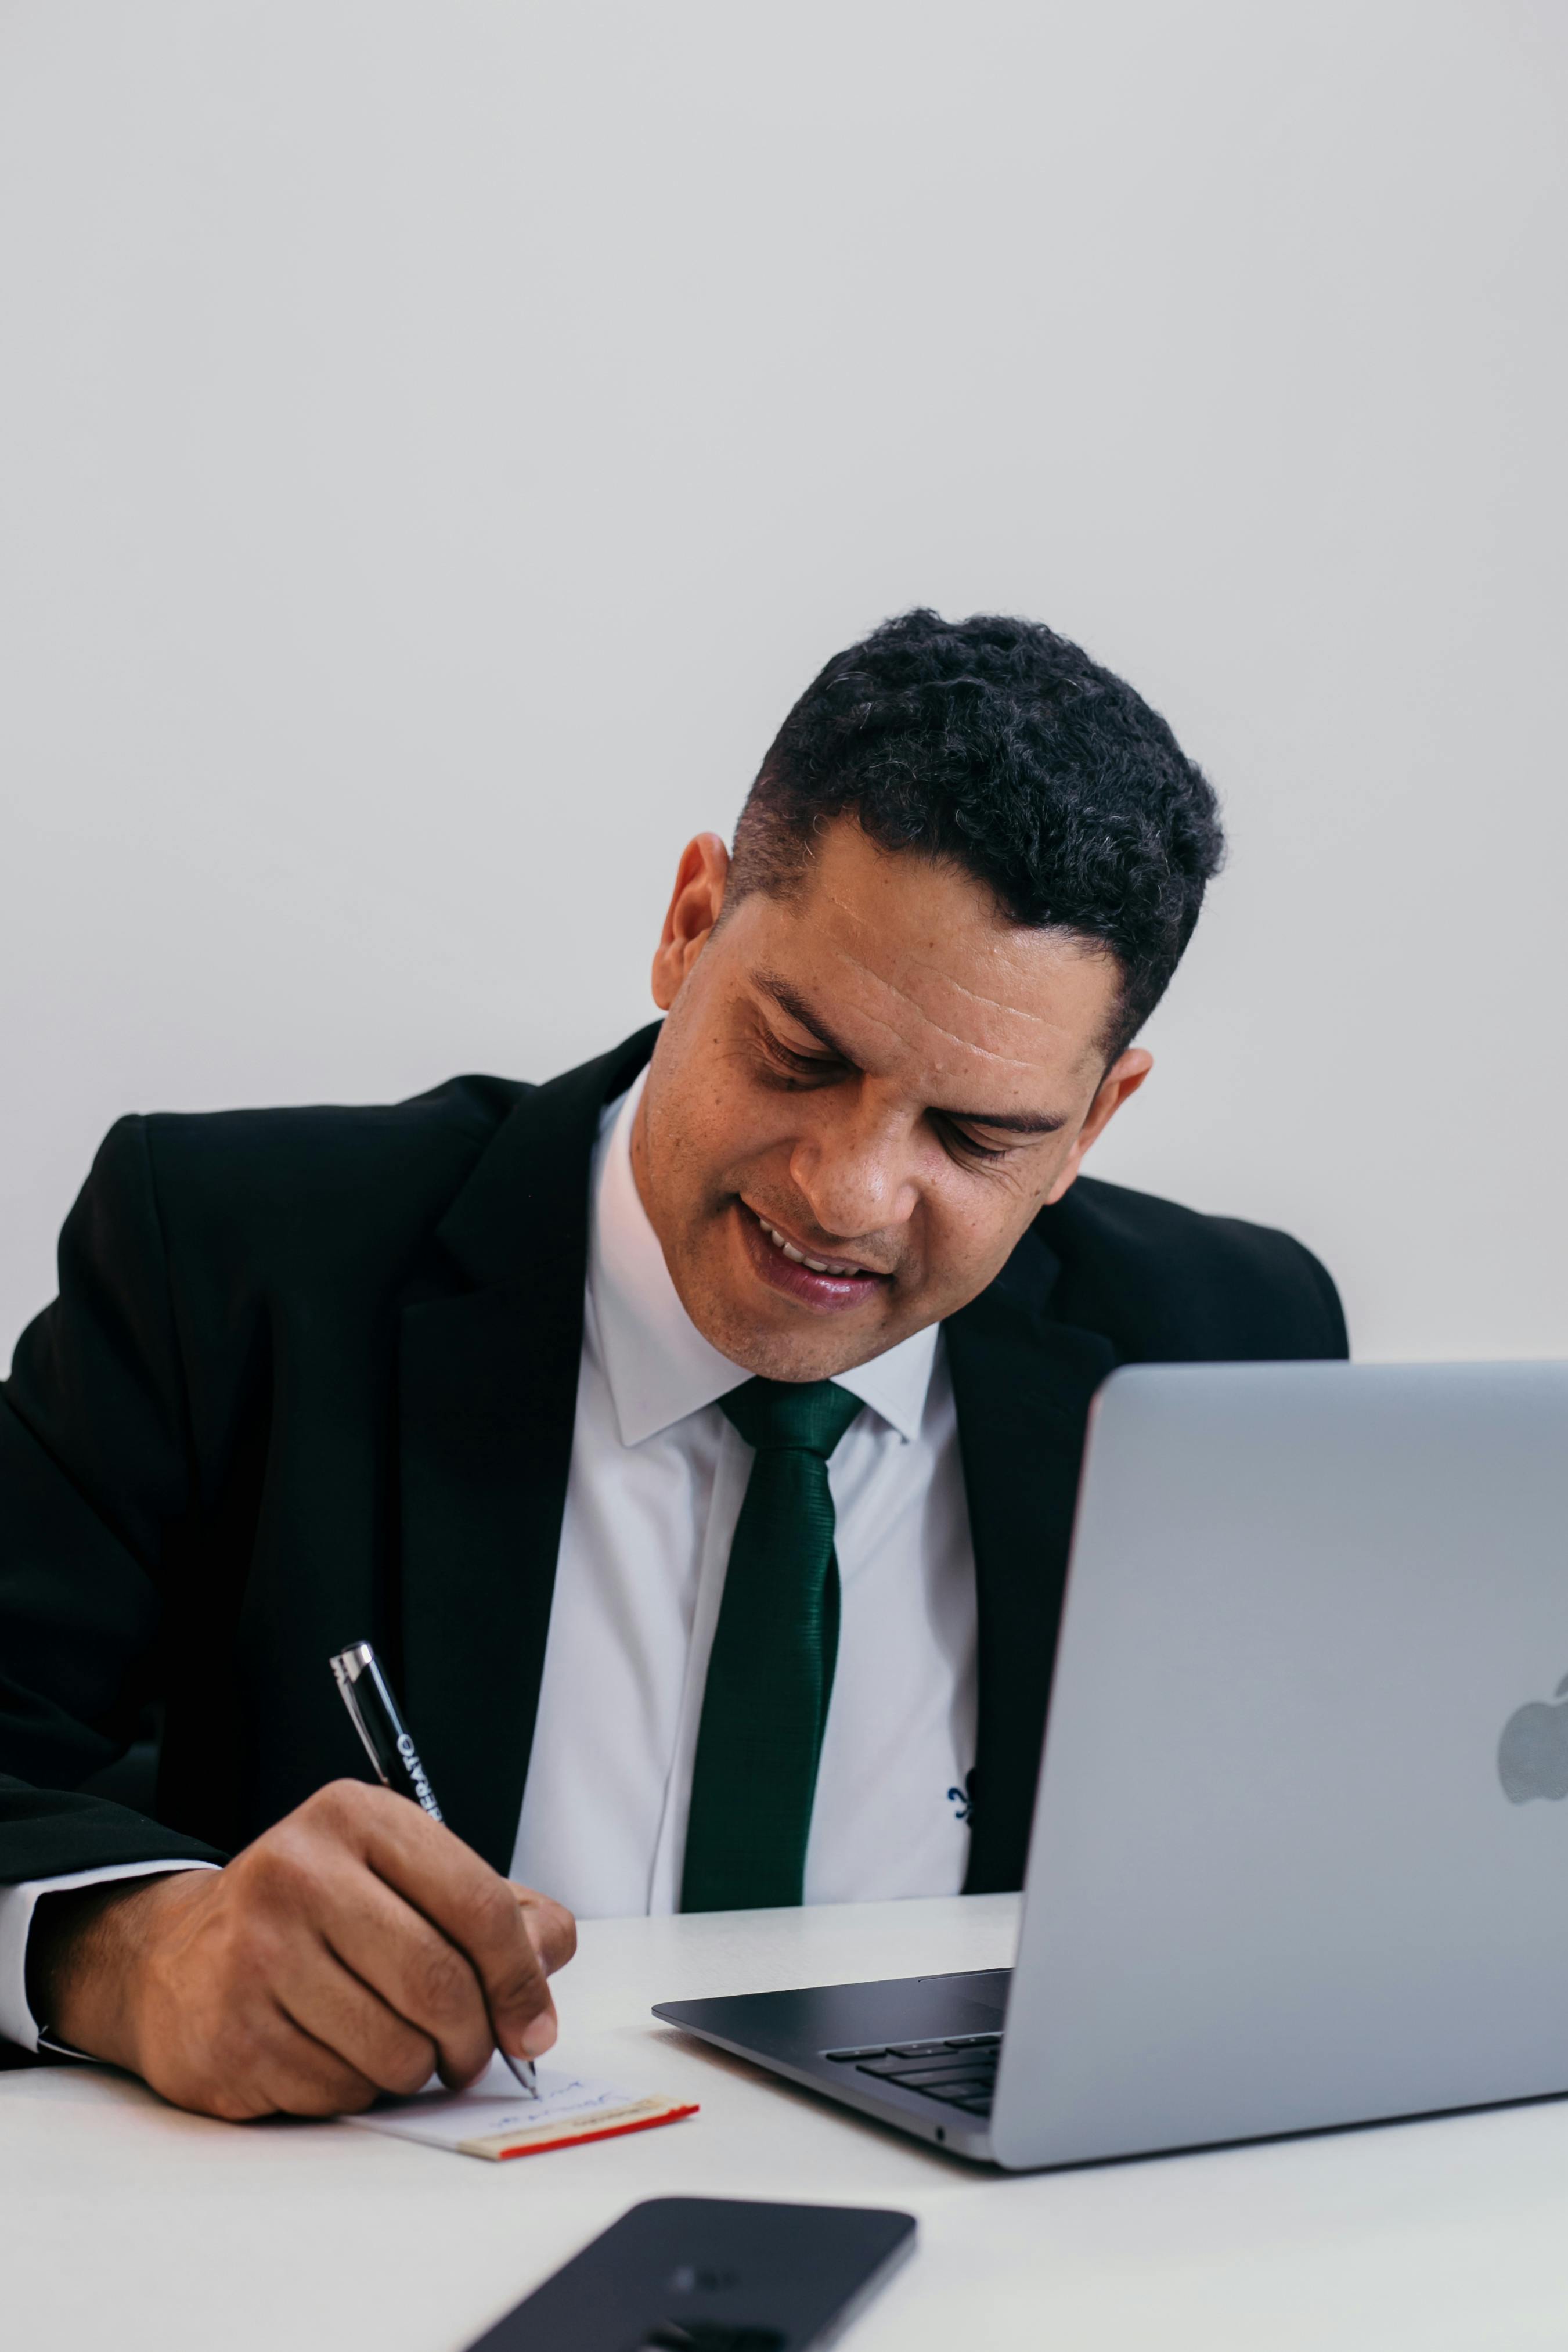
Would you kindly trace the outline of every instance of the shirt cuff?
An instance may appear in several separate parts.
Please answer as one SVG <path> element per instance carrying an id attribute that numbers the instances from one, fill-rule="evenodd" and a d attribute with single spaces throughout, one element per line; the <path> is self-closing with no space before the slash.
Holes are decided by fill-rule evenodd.
<path id="1" fill-rule="evenodd" d="M 191 1869 L 211 1869 L 217 1865 L 185 1860 L 153 1860 L 132 1864 L 110 1865 L 0 1887 L 0 2037 L 35 2053 L 39 2046 L 40 2023 L 33 2018 L 26 2000 L 26 1959 L 31 1924 L 37 1901 L 43 1896 L 113 1882 Z"/>

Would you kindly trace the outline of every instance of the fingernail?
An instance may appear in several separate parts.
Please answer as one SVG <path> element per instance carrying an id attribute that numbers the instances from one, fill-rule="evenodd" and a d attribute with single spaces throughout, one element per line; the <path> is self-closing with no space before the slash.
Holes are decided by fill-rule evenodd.
<path id="1" fill-rule="evenodd" d="M 558 2028 L 554 2017 L 548 2012 L 542 2012 L 528 2023 L 522 2033 L 522 2048 L 525 2054 L 535 2059 L 541 2056 L 554 2045 L 558 2037 Z"/>

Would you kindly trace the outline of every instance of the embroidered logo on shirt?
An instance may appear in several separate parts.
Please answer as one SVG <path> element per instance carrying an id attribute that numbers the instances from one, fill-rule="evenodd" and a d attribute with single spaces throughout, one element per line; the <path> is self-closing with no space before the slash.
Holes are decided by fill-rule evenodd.
<path id="1" fill-rule="evenodd" d="M 971 1822 L 974 1808 L 974 1794 L 973 1784 L 975 1774 L 972 1770 L 965 1776 L 963 1787 L 951 1787 L 947 1792 L 948 1801 L 956 1808 L 956 1818 L 960 1823 Z"/>

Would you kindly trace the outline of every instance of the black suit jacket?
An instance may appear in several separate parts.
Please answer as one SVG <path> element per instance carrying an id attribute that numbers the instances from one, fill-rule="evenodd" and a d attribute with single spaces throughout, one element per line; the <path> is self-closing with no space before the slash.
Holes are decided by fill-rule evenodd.
<path id="1" fill-rule="evenodd" d="M 572 1438 L 588 1232 L 588 1166 L 601 1108 L 628 1085 L 653 1048 L 655 1029 L 541 1087 L 467 1076 L 401 1106 L 124 1118 L 110 1132 L 61 1236 L 59 1298 L 26 1331 L 0 1400 L 0 1883 L 126 1861 L 231 1853 L 361 1758 L 326 1664 L 332 1651 L 368 1636 L 387 1659 L 452 1826 L 497 1868 L 509 1862 L 529 1756 Z M 1123 1361 L 1339 1356 L 1347 1347 L 1336 1291 L 1321 1265 L 1287 1236 L 1083 1180 L 1029 1230 L 997 1281 L 946 1325 L 977 1574 L 978 1727 L 969 1890 L 1013 1888 L 1021 1878 L 1087 1411 L 1102 1378 Z M 164 1716 L 154 1821 L 81 1789 L 121 1751 L 150 1700 Z"/>

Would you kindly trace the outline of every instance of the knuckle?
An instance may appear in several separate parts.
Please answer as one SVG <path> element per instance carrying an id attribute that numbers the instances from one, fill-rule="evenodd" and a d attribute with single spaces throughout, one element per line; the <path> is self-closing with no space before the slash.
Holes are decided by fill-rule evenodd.
<path id="1" fill-rule="evenodd" d="M 291 2082 L 285 2088 L 277 2103 L 283 2112 L 306 2118 L 321 2119 L 352 2108 L 352 2094 L 345 2087 L 341 2090 L 332 2083 L 308 2079 Z"/>
<path id="2" fill-rule="evenodd" d="M 423 1953 L 418 1969 L 418 1989 L 424 2006 L 438 2018 L 451 2016 L 471 2003 L 476 1987 L 472 1970 L 462 1954 L 450 1945 L 439 1944 Z"/>
<path id="3" fill-rule="evenodd" d="M 441 2066 L 441 2077 L 447 2089 L 453 2092 L 461 2092 L 477 2081 L 486 2072 L 492 2054 L 492 2047 L 487 2043 L 482 2048 L 477 2047 L 466 2054 L 451 2053 L 444 2055 Z"/>
<path id="4" fill-rule="evenodd" d="M 220 2019 L 214 2030 L 197 2038 L 195 2046 L 162 2051 L 143 2070 L 152 2087 L 175 2105 L 227 2121 L 245 2121 L 276 2110 L 277 2102 L 264 2090 L 266 2058 L 265 2038 L 242 2023 Z"/>
<path id="5" fill-rule="evenodd" d="M 514 1885 L 512 1890 L 519 1907 L 528 1936 L 548 1973 L 564 1967 L 574 1957 L 578 1944 L 578 1925 L 571 1911 L 553 1898 L 534 1890 Z"/>
<path id="6" fill-rule="evenodd" d="M 508 1882 L 494 1876 L 475 1891 L 469 1910 L 473 1934 L 487 1946 L 504 1947 L 517 1940 L 522 1917 Z"/>
<path id="7" fill-rule="evenodd" d="M 308 2052 L 296 2044 L 281 2054 L 275 2067 L 274 2103 L 286 2113 L 319 2117 L 366 2109 L 378 2095 L 378 2086 L 350 2062 L 321 2052 Z"/>
<path id="8" fill-rule="evenodd" d="M 262 2096 L 247 2094 L 240 2086 L 225 2083 L 214 2089 L 207 2097 L 204 2109 L 221 2120 L 238 2122 L 250 2120 L 273 2110 L 273 2103 Z"/>
<path id="9" fill-rule="evenodd" d="M 353 1829 L 366 1818 L 365 1800 L 372 1793 L 366 1784 L 349 1779 L 340 1779 L 322 1785 L 299 1810 L 327 1830 L 341 1832 Z"/>
<path id="10" fill-rule="evenodd" d="M 295 1833 L 282 1826 L 264 1836 L 231 1866 L 240 1874 L 238 1884 L 242 1896 L 268 1907 L 293 1901 L 307 1874 L 307 1864 Z"/>
<path id="11" fill-rule="evenodd" d="M 183 2054 L 154 2051 L 141 2053 L 138 2069 L 151 2087 L 171 2105 L 191 2112 L 212 2115 L 225 2120 L 239 2120 L 244 2107 L 240 2086 L 220 2071 L 187 2061 Z"/>
<path id="12" fill-rule="evenodd" d="M 409 2035 L 402 2038 L 400 2047 L 389 2056 L 378 2072 L 382 2088 L 402 2095 L 410 2095 L 421 2089 L 435 2069 L 437 2055 L 434 2044 L 425 2038 Z"/>
<path id="13" fill-rule="evenodd" d="M 361 2113 L 371 2108 L 380 2093 L 380 2085 L 354 2073 L 348 2076 L 340 2087 L 328 2086 L 332 2104 L 326 2111 L 329 2113 Z"/>

